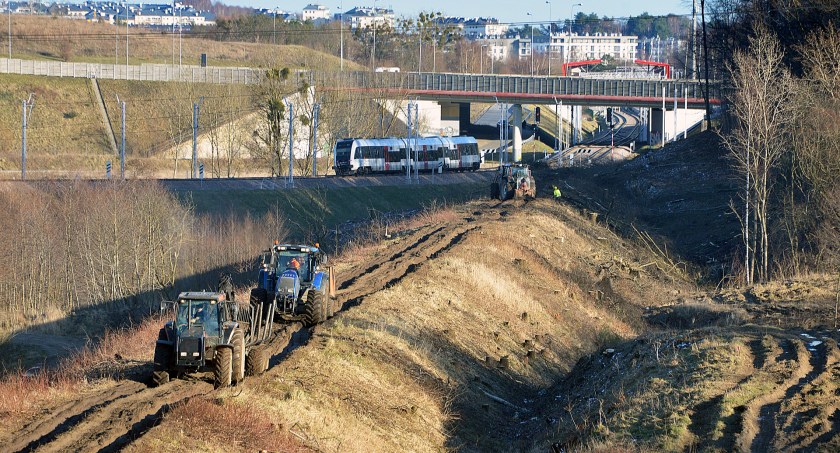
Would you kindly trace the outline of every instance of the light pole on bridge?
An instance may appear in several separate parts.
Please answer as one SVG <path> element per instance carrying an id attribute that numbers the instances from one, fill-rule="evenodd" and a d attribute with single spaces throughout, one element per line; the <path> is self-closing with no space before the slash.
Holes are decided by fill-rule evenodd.
<path id="1" fill-rule="evenodd" d="M 552 48 L 552 37 L 553 25 L 551 7 L 551 1 L 544 2 L 549 5 L 549 31 L 548 35 L 549 37 L 547 49 L 548 57 L 548 76 L 551 76 L 551 64 L 552 54 L 551 56 Z"/>

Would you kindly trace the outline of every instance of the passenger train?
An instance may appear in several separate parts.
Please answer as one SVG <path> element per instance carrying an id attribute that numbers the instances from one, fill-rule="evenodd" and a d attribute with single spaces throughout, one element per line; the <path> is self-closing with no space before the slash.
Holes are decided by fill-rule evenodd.
<path id="1" fill-rule="evenodd" d="M 407 167 L 424 171 L 476 171 L 480 166 L 480 157 L 476 139 L 468 136 L 450 137 L 431 136 L 412 140 L 401 138 L 343 139 L 336 143 L 333 167 L 337 175 L 360 175 L 374 173 L 405 172 Z M 406 155 L 408 148 L 411 148 L 410 158 Z"/>

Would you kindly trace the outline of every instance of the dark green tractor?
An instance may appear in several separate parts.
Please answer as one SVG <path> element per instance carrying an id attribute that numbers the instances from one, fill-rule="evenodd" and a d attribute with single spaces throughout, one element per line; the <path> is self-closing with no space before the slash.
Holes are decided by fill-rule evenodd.
<path id="1" fill-rule="evenodd" d="M 268 368 L 268 351 L 264 346 L 272 333 L 273 307 L 238 305 L 223 293 L 211 292 L 185 292 L 180 294 L 176 302 L 164 302 L 161 306 L 162 310 L 171 310 L 173 318 L 160 330 L 154 353 L 154 366 L 151 383 L 162 386 L 172 378 L 186 373 L 200 371 L 213 371 L 215 387 L 225 387 L 243 380 L 246 375 L 259 374 Z"/>

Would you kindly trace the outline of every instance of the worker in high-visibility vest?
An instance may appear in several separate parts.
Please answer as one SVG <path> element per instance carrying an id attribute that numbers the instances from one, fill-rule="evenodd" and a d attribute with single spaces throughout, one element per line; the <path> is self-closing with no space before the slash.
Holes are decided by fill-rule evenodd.
<path id="1" fill-rule="evenodd" d="M 559 189 L 556 185 L 553 186 L 553 196 L 554 200 L 559 202 L 559 201 L 561 197 L 561 193 Z"/>

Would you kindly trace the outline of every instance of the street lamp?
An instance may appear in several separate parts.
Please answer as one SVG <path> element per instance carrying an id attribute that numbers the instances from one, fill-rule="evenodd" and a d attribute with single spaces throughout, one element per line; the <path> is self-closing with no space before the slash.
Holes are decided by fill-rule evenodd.
<path id="1" fill-rule="evenodd" d="M 374 0 L 373 5 L 373 17 L 372 21 L 373 29 L 372 57 L 372 69 L 374 72 L 376 68 L 375 63 L 376 36 L 377 20 L 376 22 L 377 17 L 376 0 Z"/>
<path id="2" fill-rule="evenodd" d="M 553 38 L 552 34 L 553 28 L 553 22 L 551 8 L 551 1 L 544 2 L 549 5 L 549 37 L 547 49 L 548 57 L 548 75 L 550 78 L 551 74 L 552 49 L 552 44 Z"/>
<path id="3" fill-rule="evenodd" d="M 343 1 L 339 7 L 340 13 L 340 70 L 343 71 L 343 59 L 344 53 L 343 30 Z"/>
<path id="4" fill-rule="evenodd" d="M 486 52 L 486 51 L 483 50 L 486 47 L 488 47 L 488 45 L 484 44 L 481 45 L 482 50 L 480 55 L 480 71 L 483 75 L 484 74 L 483 63 L 483 57 Z"/>
<path id="5" fill-rule="evenodd" d="M 534 46 L 533 29 L 533 25 L 529 23 L 530 33 L 530 45 L 529 50 L 531 57 L 531 69 L 530 74 L 533 78 L 534 72 Z M 527 16 L 532 16 L 532 12 L 527 12 Z"/>
<path id="6" fill-rule="evenodd" d="M 8 18 L 8 27 L 9 49 L 9 59 L 13 58 L 12 57 L 12 39 L 11 30 L 12 26 L 11 5 L 11 0 L 7 0 Z"/>
<path id="7" fill-rule="evenodd" d="M 569 24 L 568 37 L 568 42 L 567 44 L 569 49 L 569 53 L 568 60 L 564 54 L 564 60 L 571 61 L 572 41 L 571 37 L 573 28 L 574 18 L 574 11 L 575 7 L 582 6 L 581 2 L 575 4 L 571 5 L 571 15 Z"/>
<path id="8" fill-rule="evenodd" d="M 572 28 L 574 21 L 574 8 L 582 5 L 581 3 L 571 4 L 571 15 L 569 25 L 569 32 L 570 36 L 572 32 Z"/>

